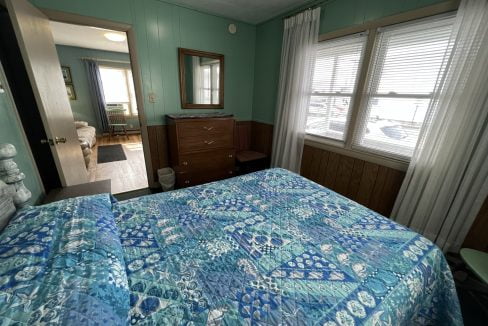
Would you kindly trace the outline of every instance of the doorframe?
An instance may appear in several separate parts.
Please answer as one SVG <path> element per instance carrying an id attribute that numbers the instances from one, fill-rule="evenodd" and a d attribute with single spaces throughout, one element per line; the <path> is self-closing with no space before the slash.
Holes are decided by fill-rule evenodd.
<path id="1" fill-rule="evenodd" d="M 157 184 L 154 178 L 149 141 L 146 116 L 144 108 L 144 94 L 142 84 L 142 77 L 137 52 L 135 31 L 132 24 L 123 23 L 110 20 L 55 10 L 42 8 L 38 8 L 47 16 L 49 20 L 65 23 L 104 28 L 126 33 L 129 51 L 131 68 L 133 76 L 134 85 L 140 125 L 144 157 L 146 168 L 146 172 L 148 180 L 148 186 L 151 188 L 156 188 Z"/>

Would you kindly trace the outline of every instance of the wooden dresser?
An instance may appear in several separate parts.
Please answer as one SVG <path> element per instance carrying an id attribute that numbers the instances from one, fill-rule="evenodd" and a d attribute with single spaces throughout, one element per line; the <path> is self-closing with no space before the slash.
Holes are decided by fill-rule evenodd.
<path id="1" fill-rule="evenodd" d="M 192 186 L 226 178 L 233 176 L 235 172 L 235 160 L 234 133 L 235 121 L 232 115 L 218 114 L 177 114 L 173 115 L 167 115 L 167 119 L 170 156 L 170 164 L 176 173 L 176 188 Z"/>

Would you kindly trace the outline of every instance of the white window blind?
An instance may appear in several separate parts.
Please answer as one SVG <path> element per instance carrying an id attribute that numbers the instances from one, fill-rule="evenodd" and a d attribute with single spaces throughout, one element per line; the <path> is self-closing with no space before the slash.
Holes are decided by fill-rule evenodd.
<path id="1" fill-rule="evenodd" d="M 372 151 L 385 153 L 389 156 L 396 156 L 402 158 L 411 157 L 428 112 L 429 106 L 438 82 L 442 76 L 446 67 L 451 48 L 450 39 L 453 20 L 453 16 L 444 16 L 392 26 L 378 30 L 377 40 L 369 72 L 367 92 L 366 97 L 362 101 L 359 123 L 355 137 L 355 145 Z"/>
<path id="2" fill-rule="evenodd" d="M 306 133 L 331 138 L 338 140 L 344 140 L 348 123 L 348 119 L 354 94 L 356 91 L 357 80 L 367 37 L 366 33 L 353 35 L 319 43 L 318 47 L 312 86 L 312 92 L 307 116 Z"/>

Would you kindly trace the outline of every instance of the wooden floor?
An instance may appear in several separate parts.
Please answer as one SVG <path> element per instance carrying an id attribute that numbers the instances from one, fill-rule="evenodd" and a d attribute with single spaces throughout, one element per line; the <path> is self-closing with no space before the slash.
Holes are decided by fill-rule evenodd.
<path id="1" fill-rule="evenodd" d="M 91 159 L 88 167 L 89 177 L 91 182 L 100 180 L 111 179 L 112 193 L 115 194 L 126 192 L 148 187 L 148 183 L 144 158 L 143 151 L 142 142 L 140 134 L 132 134 L 127 137 L 125 136 L 97 136 L 97 143 L 92 149 Z M 98 146 L 109 145 L 122 144 L 127 160 L 97 164 Z"/>

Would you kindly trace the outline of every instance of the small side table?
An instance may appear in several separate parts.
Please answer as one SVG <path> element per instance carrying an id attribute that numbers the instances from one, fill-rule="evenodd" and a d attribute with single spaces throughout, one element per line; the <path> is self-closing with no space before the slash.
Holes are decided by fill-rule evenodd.
<path id="1" fill-rule="evenodd" d="M 43 201 L 43 204 L 45 204 L 61 200 L 80 196 L 91 195 L 106 193 L 111 193 L 111 179 L 98 181 L 60 188 L 54 189 L 50 191 Z"/>

